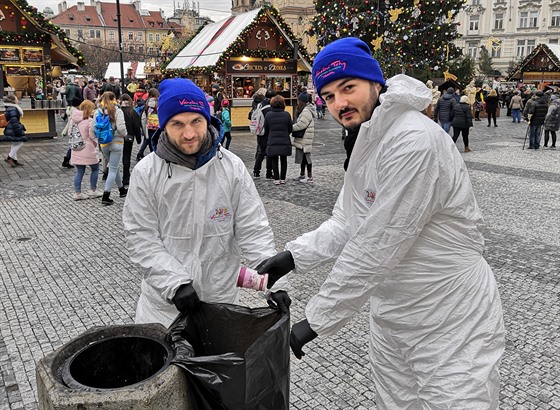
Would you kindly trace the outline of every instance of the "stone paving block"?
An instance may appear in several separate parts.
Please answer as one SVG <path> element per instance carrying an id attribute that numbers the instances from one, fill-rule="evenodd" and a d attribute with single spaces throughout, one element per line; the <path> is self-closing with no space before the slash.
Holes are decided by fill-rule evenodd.
<path id="1" fill-rule="evenodd" d="M 61 140 L 27 142 L 21 150 L 27 170 L 22 174 L 0 163 L 0 266 L 0 410 L 36 409 L 35 379 L 31 364 L 92 326 L 132 323 L 141 276 L 127 260 L 119 212 L 124 201 L 117 197 L 109 215 L 98 201 L 71 201 L 73 171 L 60 168 L 61 155 L 66 148 Z M 494 271 L 502 299 L 506 329 L 506 349 L 502 363 L 501 409 L 560 409 L 560 350 L 558 317 L 560 310 L 557 296 L 560 292 L 559 260 L 560 242 L 560 150 L 522 151 L 525 124 L 517 127 L 504 117 L 495 129 L 476 124 L 470 135 L 473 152 L 463 155 L 487 226 L 485 256 Z M 345 408 L 354 409 L 375 409 L 375 399 L 368 362 L 368 305 L 364 307 L 335 337 L 317 339 L 305 347 L 307 355 L 301 360 L 293 359 L 291 366 L 291 408 L 304 410 Z M 342 166 L 345 154 L 340 137 L 340 127 L 330 118 L 317 124 L 317 143 L 313 151 L 314 184 L 288 183 L 280 189 L 263 178 L 254 182 L 266 207 L 278 250 L 289 240 L 318 226 L 329 217 L 344 177 Z M 292 277 L 292 321 L 303 319 L 305 305 L 330 271 L 331 263 L 303 277 Z M 256 143 L 251 135 L 234 131 L 232 149 L 252 171 Z M 240 301 L 251 306 L 262 306 L 263 300 L 245 291 Z M 300 173 L 291 156 L 288 162 L 288 179 Z M 81 221 L 79 230 L 71 216 Z"/>

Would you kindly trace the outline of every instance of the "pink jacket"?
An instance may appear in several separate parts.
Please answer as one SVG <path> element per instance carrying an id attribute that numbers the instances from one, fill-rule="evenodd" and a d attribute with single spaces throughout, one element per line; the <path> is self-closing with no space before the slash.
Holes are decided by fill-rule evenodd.
<path id="1" fill-rule="evenodd" d="M 82 137 L 85 142 L 85 148 L 79 151 L 71 151 L 71 164 L 76 165 L 93 165 L 98 163 L 97 150 L 97 144 L 94 137 L 90 132 L 93 121 L 93 117 L 86 120 L 83 119 L 83 111 L 76 109 L 73 111 L 69 120 L 77 124 Z M 70 123 L 68 129 L 68 134 L 70 134 L 72 125 Z"/>

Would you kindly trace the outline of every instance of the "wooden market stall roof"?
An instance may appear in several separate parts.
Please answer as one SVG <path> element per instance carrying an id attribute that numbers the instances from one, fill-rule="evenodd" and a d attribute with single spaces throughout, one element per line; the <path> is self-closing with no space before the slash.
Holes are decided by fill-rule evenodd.
<path id="1" fill-rule="evenodd" d="M 264 6 L 248 12 L 229 17 L 215 23 L 204 26 L 198 34 L 180 51 L 174 57 L 165 68 L 166 72 L 191 74 L 196 73 L 210 73 L 214 71 L 219 71 L 223 66 L 226 60 L 233 56 L 238 57 L 242 56 L 265 58 L 278 58 L 289 59 L 293 58 L 294 43 L 298 41 L 288 25 L 284 21 L 276 9 L 270 6 Z M 264 20 L 268 20 L 273 24 L 289 47 L 289 52 L 265 49 L 248 50 L 243 47 L 247 37 L 256 26 Z M 311 72 L 310 56 L 304 46 L 298 44 L 298 65 L 301 71 Z"/>
<path id="2" fill-rule="evenodd" d="M 560 45 L 556 44 L 538 44 L 532 52 L 525 58 L 512 70 L 512 74 L 508 77 L 508 81 L 515 79 L 521 79 L 524 72 L 558 73 L 560 73 Z"/>
<path id="3" fill-rule="evenodd" d="M 8 31 L 0 30 L 0 43 L 19 45 L 23 44 L 49 46 L 51 51 L 51 66 L 59 65 L 63 67 L 72 67 L 84 65 L 83 55 L 76 48 L 71 45 L 70 40 L 62 29 L 51 22 L 41 13 L 34 7 L 29 5 L 26 0 L 5 0 L 6 4 L 2 9 L 3 14 L 14 15 L 21 14 L 15 21 L 16 26 L 15 30 Z M 32 27 L 28 26 L 30 22 Z"/>

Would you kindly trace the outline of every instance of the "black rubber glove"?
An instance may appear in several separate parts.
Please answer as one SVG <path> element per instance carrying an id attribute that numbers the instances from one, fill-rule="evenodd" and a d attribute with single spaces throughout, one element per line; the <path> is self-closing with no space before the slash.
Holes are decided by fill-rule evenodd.
<path id="1" fill-rule="evenodd" d="M 275 309 L 279 309 L 283 313 L 287 313 L 291 304 L 291 299 L 286 291 L 279 291 L 271 293 L 270 299 L 266 302 L 270 305 L 269 306 Z"/>
<path id="2" fill-rule="evenodd" d="M 303 320 L 293 325 L 291 330 L 290 339 L 290 347 L 296 358 L 301 359 L 305 354 L 302 350 L 303 346 L 314 339 L 318 336 L 310 327 L 307 320 Z"/>
<path id="3" fill-rule="evenodd" d="M 200 304 L 200 300 L 195 290 L 191 284 L 185 284 L 180 286 L 172 300 L 176 307 L 180 312 L 187 312 L 197 310 Z"/>
<path id="4" fill-rule="evenodd" d="M 287 251 L 283 251 L 272 257 L 262 262 L 258 265 L 256 269 L 259 274 L 263 274 L 268 273 L 269 275 L 267 286 L 267 288 L 271 288 L 277 280 L 295 268 L 295 263 L 293 258 L 291 252 Z"/>

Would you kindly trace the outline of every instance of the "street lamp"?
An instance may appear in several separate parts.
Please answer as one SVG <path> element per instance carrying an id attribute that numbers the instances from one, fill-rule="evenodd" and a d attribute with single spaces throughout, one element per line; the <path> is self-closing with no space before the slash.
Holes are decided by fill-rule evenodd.
<path id="1" fill-rule="evenodd" d="M 120 81 L 121 93 L 123 92 L 124 82 L 124 76 L 123 53 L 123 44 L 121 24 L 120 1 L 116 0 L 117 14 L 118 33 L 119 49 L 120 74 Z"/>

